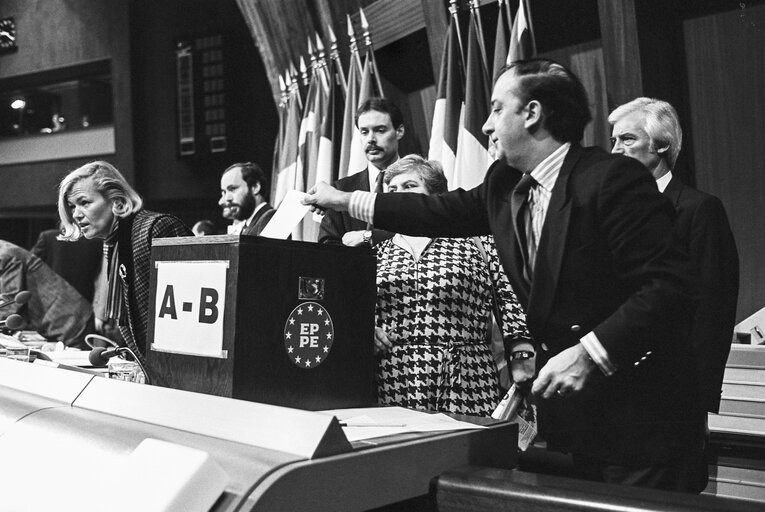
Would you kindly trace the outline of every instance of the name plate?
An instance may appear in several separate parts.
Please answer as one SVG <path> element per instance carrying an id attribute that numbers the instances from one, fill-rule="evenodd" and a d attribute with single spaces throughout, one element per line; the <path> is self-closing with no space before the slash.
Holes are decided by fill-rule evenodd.
<path id="1" fill-rule="evenodd" d="M 155 327 L 151 350 L 209 357 L 227 358 L 227 354 L 223 349 L 223 334 L 225 303 L 226 279 L 229 266 L 229 261 L 157 261 L 156 265 L 157 273 L 157 284 L 155 300 Z"/>

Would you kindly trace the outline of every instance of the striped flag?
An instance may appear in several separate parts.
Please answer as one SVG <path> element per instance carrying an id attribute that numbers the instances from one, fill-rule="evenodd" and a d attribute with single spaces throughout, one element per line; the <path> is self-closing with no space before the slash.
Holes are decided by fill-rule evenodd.
<path id="1" fill-rule="evenodd" d="M 469 189 L 474 187 L 481 183 L 492 160 L 488 148 L 488 138 L 481 129 L 488 116 L 490 99 L 487 69 L 482 56 L 481 48 L 478 38 L 478 20 L 471 10 L 470 26 L 468 36 L 468 49 L 466 61 L 466 81 L 465 102 L 463 112 L 463 121 L 459 136 L 454 177 L 450 184 L 450 189 L 460 188 Z"/>
<path id="2" fill-rule="evenodd" d="M 287 112 L 285 126 L 283 134 L 283 143 L 279 153 L 278 173 L 272 178 L 272 185 L 271 202 L 275 207 L 279 206 L 287 191 L 294 189 L 297 175 L 298 146 L 300 126 L 302 114 L 302 108 L 299 89 L 297 81 L 292 79 L 288 85 L 289 91 L 289 97 L 287 103 Z"/>
<path id="3" fill-rule="evenodd" d="M 347 19 L 348 33 L 351 43 L 351 53 L 350 62 L 347 79 L 347 90 L 344 105 L 341 146 L 338 173 L 338 179 L 348 176 L 349 165 L 353 141 L 353 134 L 357 131 L 355 125 L 355 115 L 359 102 L 359 98 L 361 83 L 361 74 L 362 66 L 350 17 L 348 15 Z"/>
<path id="4" fill-rule="evenodd" d="M 322 68 L 315 60 L 310 69 L 310 80 L 305 107 L 300 127 L 299 140 L 299 151 L 295 189 L 304 192 L 316 183 L 318 155 L 322 121 L 325 115 L 329 82 L 326 67 Z M 313 227 L 314 221 L 310 220 L 304 221 L 293 231 L 293 240 L 315 241 L 318 234 L 318 227 Z"/>
<path id="5" fill-rule="evenodd" d="M 500 69 L 506 64 L 509 51 L 509 39 L 511 30 L 511 18 L 509 6 L 509 0 L 498 0 L 498 6 L 499 10 L 498 15 L 492 71 L 492 81 L 496 81 Z"/>
<path id="6" fill-rule="evenodd" d="M 452 16 L 442 58 L 436 99 L 431 130 L 428 158 L 441 162 L 446 177 L 450 184 L 453 180 L 455 161 L 458 144 L 458 136 L 460 129 L 460 118 L 464 97 L 464 77 L 462 58 L 459 43 L 458 25 L 455 17 Z"/>
<path id="7" fill-rule="evenodd" d="M 519 0 L 519 6 L 512 28 L 507 63 L 517 60 L 523 60 L 535 56 L 536 52 L 536 48 L 530 22 L 530 17 L 527 13 L 527 9 L 525 0 Z"/>
<path id="8" fill-rule="evenodd" d="M 340 123 L 342 119 L 344 99 L 344 79 L 341 68 L 339 58 L 332 57 L 328 62 L 329 88 L 327 97 L 328 103 L 321 127 L 317 163 L 316 182 L 321 181 L 332 184 L 337 178 L 337 167 L 339 153 L 338 149 L 342 127 Z"/>
<path id="9" fill-rule="evenodd" d="M 355 110 L 364 102 L 373 97 L 385 97 L 382 86 L 374 54 L 374 50 L 369 30 L 369 26 L 362 9 L 360 9 L 360 16 L 366 48 L 366 56 L 362 73 L 358 101 L 354 110 L 355 117 Z M 354 125 L 353 135 L 350 148 L 350 155 L 348 165 L 348 175 L 354 174 L 363 170 L 367 167 L 368 163 L 366 156 L 361 143 L 361 135 Z"/>

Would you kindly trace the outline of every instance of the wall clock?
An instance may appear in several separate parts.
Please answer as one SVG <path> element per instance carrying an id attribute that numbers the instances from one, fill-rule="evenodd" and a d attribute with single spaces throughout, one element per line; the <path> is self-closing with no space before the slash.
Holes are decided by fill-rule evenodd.
<path id="1" fill-rule="evenodd" d="M 8 17 L 0 19 L 0 53 L 4 53 L 18 50 L 17 49 L 16 34 L 16 24 L 13 17 Z"/>

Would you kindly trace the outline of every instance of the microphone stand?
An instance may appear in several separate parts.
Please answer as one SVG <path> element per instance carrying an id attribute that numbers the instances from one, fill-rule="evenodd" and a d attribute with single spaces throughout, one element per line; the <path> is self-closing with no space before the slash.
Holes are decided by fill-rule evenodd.
<path id="1" fill-rule="evenodd" d="M 130 348 L 126 347 L 120 347 L 118 350 L 118 357 L 122 357 L 123 353 L 128 353 L 136 364 L 137 364 L 144 375 L 145 380 L 145 384 L 151 384 L 150 376 L 141 362 L 134 352 Z"/>

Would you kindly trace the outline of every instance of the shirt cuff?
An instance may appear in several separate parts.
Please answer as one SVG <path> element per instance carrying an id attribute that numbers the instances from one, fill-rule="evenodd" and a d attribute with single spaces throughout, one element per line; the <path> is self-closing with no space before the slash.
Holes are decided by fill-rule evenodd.
<path id="1" fill-rule="evenodd" d="M 594 332 L 591 332 L 580 339 L 580 341 L 590 357 L 600 369 L 604 375 L 609 376 L 613 375 L 617 369 L 615 365 L 610 360 L 607 352 L 598 339 Z"/>
<path id="2" fill-rule="evenodd" d="M 350 200 L 348 210 L 351 217 L 364 221 L 368 223 L 373 223 L 374 211 L 374 206 L 376 197 L 376 193 L 363 191 L 353 191 Z"/>

